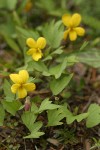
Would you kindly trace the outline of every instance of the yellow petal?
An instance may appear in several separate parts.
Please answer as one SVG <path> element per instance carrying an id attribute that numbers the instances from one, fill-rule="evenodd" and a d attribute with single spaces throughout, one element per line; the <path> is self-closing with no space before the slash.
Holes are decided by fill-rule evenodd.
<path id="1" fill-rule="evenodd" d="M 76 32 L 73 30 L 69 32 L 69 37 L 71 41 L 72 41 L 76 40 L 77 36 Z"/>
<path id="2" fill-rule="evenodd" d="M 32 38 L 28 38 L 26 41 L 26 43 L 29 47 L 34 48 L 36 47 L 36 41 Z"/>
<path id="3" fill-rule="evenodd" d="M 71 16 L 66 14 L 65 13 L 62 17 L 62 21 L 65 26 L 69 27 L 70 25 Z"/>
<path id="4" fill-rule="evenodd" d="M 36 52 L 38 53 L 34 53 L 32 56 L 33 60 L 37 61 L 41 58 L 42 58 L 43 55 L 42 52 Z"/>
<path id="5" fill-rule="evenodd" d="M 85 32 L 84 28 L 80 27 L 76 27 L 74 30 L 76 31 L 77 35 L 82 36 L 86 33 Z"/>
<path id="6" fill-rule="evenodd" d="M 69 29 L 64 32 L 64 36 L 63 39 L 66 40 L 69 33 Z"/>
<path id="7" fill-rule="evenodd" d="M 18 96 L 19 98 L 23 98 L 27 96 L 27 92 L 25 88 L 19 88 L 18 91 Z"/>
<path id="8" fill-rule="evenodd" d="M 40 37 L 39 39 L 38 37 L 37 44 L 37 48 L 41 49 L 45 48 L 46 44 L 46 39 L 42 37 Z"/>
<path id="9" fill-rule="evenodd" d="M 20 84 L 13 84 L 11 87 L 11 89 L 12 93 L 16 93 L 18 89 L 20 86 Z"/>
<path id="10" fill-rule="evenodd" d="M 21 70 L 20 72 L 19 70 L 19 75 L 22 81 L 21 83 L 26 83 L 29 78 L 29 75 L 27 71 L 25 70 Z"/>
<path id="11" fill-rule="evenodd" d="M 36 49 L 34 48 L 32 48 L 27 51 L 27 55 L 33 55 L 34 52 L 36 52 Z"/>
<path id="12" fill-rule="evenodd" d="M 23 85 L 26 90 L 29 91 L 34 91 L 36 89 L 36 85 L 33 83 L 28 83 Z"/>
<path id="13" fill-rule="evenodd" d="M 81 15 L 77 13 L 76 12 L 73 16 L 72 14 L 71 20 L 73 28 L 74 27 L 78 26 L 80 24 L 81 20 Z"/>
<path id="14" fill-rule="evenodd" d="M 32 2 L 29 0 L 28 0 L 25 6 L 24 11 L 27 12 L 32 8 Z"/>
<path id="15" fill-rule="evenodd" d="M 22 81 L 19 75 L 17 74 L 10 74 L 10 79 L 15 83 L 16 83 L 20 84 Z"/>

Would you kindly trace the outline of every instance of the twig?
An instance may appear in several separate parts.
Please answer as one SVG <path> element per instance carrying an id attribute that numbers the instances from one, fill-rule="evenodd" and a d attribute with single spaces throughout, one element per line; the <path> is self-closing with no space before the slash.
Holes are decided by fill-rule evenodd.
<path id="1" fill-rule="evenodd" d="M 24 142 L 25 150 L 27 150 L 26 147 L 26 143 L 24 138 Z"/>
<path id="2" fill-rule="evenodd" d="M 92 94 L 90 97 L 88 102 L 84 107 L 82 111 L 82 113 L 86 111 L 90 104 L 92 100 L 96 97 L 96 93 L 95 92 L 93 93 Z"/>
<path id="3" fill-rule="evenodd" d="M 90 150 L 91 145 L 90 144 L 89 139 L 86 139 L 85 142 L 85 150 Z"/>

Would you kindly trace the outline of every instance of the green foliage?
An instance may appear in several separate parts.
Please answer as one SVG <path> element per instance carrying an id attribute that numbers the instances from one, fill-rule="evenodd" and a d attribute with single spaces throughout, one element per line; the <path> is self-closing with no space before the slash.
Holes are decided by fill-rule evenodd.
<path id="1" fill-rule="evenodd" d="M 49 98 L 46 98 L 46 99 L 42 101 L 41 106 L 40 104 L 39 112 L 41 112 L 45 110 L 50 110 L 55 109 L 60 107 L 60 105 L 52 104 L 51 105 L 52 101 L 49 101 Z"/>
<path id="2" fill-rule="evenodd" d="M 88 117 L 86 121 L 86 126 L 89 128 L 93 127 L 99 124 L 100 124 L 100 106 L 96 104 L 91 104 L 88 110 Z"/>
<path id="3" fill-rule="evenodd" d="M 0 29 L 0 34 L 4 39 L 6 42 L 15 52 L 20 53 L 20 49 L 18 45 L 14 39 L 12 37 L 14 36 L 13 32 L 15 32 L 14 29 L 15 31 L 14 27 L 14 23 L 12 23 L 14 22 L 10 23 L 11 19 L 9 18 L 6 24 L 5 26 L 5 24 L 1 24 L 0 26 L 1 30 Z M 9 26 L 9 24 L 10 24 L 10 25 Z"/>
<path id="4" fill-rule="evenodd" d="M 100 139 L 98 140 L 94 138 L 93 137 L 93 141 L 96 143 L 89 149 L 91 150 L 95 150 L 93 149 L 98 148 L 99 150 L 100 146 Z"/>
<path id="5" fill-rule="evenodd" d="M 11 114 L 11 115 L 15 116 L 16 112 L 20 109 L 21 105 L 22 105 L 20 101 L 16 100 L 16 101 L 9 102 L 9 101 L 2 100 L 2 104 L 5 110 Z"/>
<path id="6" fill-rule="evenodd" d="M 42 126 L 43 125 L 42 122 L 38 121 L 39 122 L 36 122 L 33 124 L 32 131 L 30 135 L 24 137 L 25 139 L 30 138 L 38 138 L 43 135 L 44 135 L 44 132 L 40 132 L 39 130 Z"/>
<path id="7" fill-rule="evenodd" d="M 33 113 L 36 114 L 38 113 L 38 108 L 34 102 L 32 100 L 31 108 L 31 112 L 35 112 Z"/>
<path id="8" fill-rule="evenodd" d="M 48 125 L 46 126 L 55 126 L 63 124 L 63 122 L 59 122 L 65 117 L 61 108 L 58 108 L 60 109 L 50 110 L 48 112 Z"/>
<path id="9" fill-rule="evenodd" d="M 27 93 L 30 98 L 23 99 L 21 103 L 11 91 L 11 84 L 5 78 L 3 86 L 4 94 L 2 99 L 0 102 L 0 126 L 3 126 L 3 123 L 5 115 L 6 110 L 10 115 L 15 116 L 17 112 L 21 114 L 22 123 L 27 127 L 30 133 L 24 137 L 25 139 L 30 138 L 38 138 L 45 134 L 45 127 L 62 125 L 64 122 L 64 126 L 71 124 L 75 121 L 80 122 L 84 119 L 86 120 L 86 128 L 92 128 L 100 123 L 100 106 L 97 104 L 90 104 L 88 111 L 84 113 L 72 113 L 73 108 L 72 106 L 68 107 L 63 103 L 70 97 L 65 93 L 69 92 L 71 96 L 73 92 L 73 87 L 68 86 L 74 74 L 72 68 L 76 62 L 81 62 L 94 68 L 100 68 L 100 58 L 99 45 L 100 39 L 97 37 L 99 33 L 100 24 L 99 17 L 97 14 L 100 10 L 98 9 L 99 5 L 98 6 L 99 0 L 95 0 L 95 9 L 96 9 L 95 13 L 91 11 L 91 7 L 94 3 L 94 1 L 88 1 L 86 5 L 86 0 L 83 1 L 81 0 L 72 1 L 66 0 L 59 1 L 49 0 L 48 1 L 40 0 L 34 2 L 34 7 L 29 12 L 25 12 L 25 7 L 27 3 L 27 0 L 25 0 L 22 2 L 15 0 L 0 0 L 0 6 L 1 10 L 0 19 L 0 34 L 1 36 L 0 41 L 1 57 L 3 50 L 5 56 L 5 51 L 9 49 L 8 53 L 13 57 L 14 53 L 16 57 L 14 67 L 17 66 L 16 68 L 7 68 L 5 64 L 0 71 L 1 77 L 6 78 L 9 74 L 6 70 L 16 72 L 17 70 L 26 69 L 32 77 L 29 78 L 28 82 L 32 82 L 36 83 L 36 91 L 32 93 Z M 83 21 L 85 25 L 89 25 L 86 27 L 86 31 L 89 35 L 85 34 L 86 42 L 83 42 L 80 37 L 76 43 L 63 40 L 64 27 L 62 24 L 61 17 L 64 13 L 69 13 L 66 7 L 74 11 L 77 5 L 79 11 L 83 14 Z M 38 61 L 34 61 L 31 56 L 27 56 L 26 51 L 30 48 L 26 47 L 26 42 L 27 38 L 34 38 L 36 41 L 40 36 L 45 38 L 47 43 L 45 50 L 43 50 L 43 58 Z M 69 143 L 74 140 L 74 134 L 71 132 L 63 129 L 59 134 L 63 138 L 64 143 Z M 81 91 L 81 87 L 77 85 L 78 94 L 84 94 L 84 91 Z M 94 35 L 94 41 L 91 41 L 89 45 L 87 40 L 93 37 L 90 35 Z M 86 9 L 80 10 L 83 6 L 87 6 Z M 30 107 L 27 111 L 25 108 L 26 105 Z M 37 52 L 41 49 L 36 47 Z M 65 89 L 67 86 L 70 92 Z M 58 100 L 57 101 L 55 95 L 57 95 Z M 90 16 L 86 15 L 90 12 Z M 68 102 L 70 106 L 70 98 Z M 13 52 L 9 50 L 12 48 Z M 39 130 L 44 130 L 44 132 Z M 47 117 L 44 116 L 47 114 Z M 16 7 L 18 4 L 18 8 Z M 43 116 L 43 120 L 41 119 Z M 92 32 L 97 31 L 94 33 Z M 97 17 L 94 16 L 97 15 Z"/>
<path id="10" fill-rule="evenodd" d="M 26 138 L 39 138 L 42 134 L 43 136 L 44 132 L 40 132 L 38 131 L 42 126 L 43 125 L 42 122 L 38 121 L 39 122 L 35 122 L 37 117 L 37 115 L 35 115 L 33 111 L 32 110 L 32 109 L 30 110 L 33 112 L 31 112 L 27 111 L 29 112 L 24 112 L 22 116 L 22 120 L 23 122 L 30 131 L 32 133 L 30 135 L 23 137 Z M 32 107 L 33 109 L 33 106 Z"/>
<path id="11" fill-rule="evenodd" d="M 3 107 L 0 103 L 0 126 L 3 126 L 4 116 L 5 118 L 5 112 Z"/>
<path id="12" fill-rule="evenodd" d="M 34 113 L 35 112 L 31 112 L 27 111 L 28 112 L 24 112 L 21 117 L 23 122 L 30 131 L 31 133 L 33 129 L 34 128 L 33 124 L 35 121 L 37 117 Z"/>
<path id="13" fill-rule="evenodd" d="M 96 30 L 98 30 L 97 34 L 99 32 L 100 34 L 99 30 L 100 22 L 98 19 L 91 16 L 84 15 L 83 20 L 86 25 L 88 25 L 92 28 Z"/>
<path id="14" fill-rule="evenodd" d="M 9 102 L 13 101 L 15 96 L 11 91 L 11 85 L 5 78 L 3 87 L 4 93 L 6 97 L 5 96 L 6 101 L 10 101 Z"/>
<path id="15" fill-rule="evenodd" d="M 58 79 L 61 75 L 65 69 L 67 65 L 67 58 L 65 58 L 63 62 L 56 66 L 50 68 L 49 71 L 50 74 L 55 76 L 56 79 Z"/>
<path id="16" fill-rule="evenodd" d="M 37 61 L 30 61 L 28 64 L 27 70 L 31 71 L 35 70 L 41 72 L 48 72 L 48 70 L 45 64 L 41 61 L 35 62 Z"/>
<path id="17" fill-rule="evenodd" d="M 66 106 L 65 104 L 62 108 L 62 110 L 66 118 L 67 125 L 68 124 L 69 124 L 73 123 L 76 119 L 78 123 L 79 122 L 88 117 L 88 113 L 84 113 L 74 116 L 76 115 L 72 115 L 74 114 L 70 112 Z"/>
<path id="18" fill-rule="evenodd" d="M 53 0 L 43 1 L 45 0 L 40 0 L 36 2 L 36 5 L 41 8 L 47 10 L 49 12 L 55 9 L 55 4 Z"/>
<path id="19" fill-rule="evenodd" d="M 15 9 L 17 2 L 17 0 L 12 0 L 14 1 L 10 0 L 0 0 L 0 8 L 5 8 L 11 10 Z"/>
<path id="20" fill-rule="evenodd" d="M 83 51 L 78 55 L 78 59 L 79 61 L 84 63 L 95 68 L 99 68 L 100 66 L 100 51 L 97 49 L 92 49 L 90 50 Z"/>
<path id="21" fill-rule="evenodd" d="M 43 11 L 44 10 L 47 14 L 55 16 L 61 16 L 62 13 L 66 12 L 66 1 L 65 0 L 59 1 L 50 0 L 46 1 L 42 0 L 39 0 L 35 2 L 35 4 L 38 9 Z"/>
<path id="22" fill-rule="evenodd" d="M 60 46 L 61 39 L 62 41 L 63 33 L 63 28 L 62 23 L 63 22 L 59 21 L 55 23 L 54 21 L 50 22 L 49 24 L 47 23 L 42 30 L 44 38 L 45 37 L 47 41 L 47 43 L 51 46 L 49 47 L 56 48 Z"/>
<path id="23" fill-rule="evenodd" d="M 89 113 L 82 113 L 84 114 L 80 114 L 75 116 L 72 114 L 73 115 L 69 115 L 67 114 L 66 116 L 67 118 L 67 123 L 70 124 L 76 120 L 78 121 L 76 122 L 79 122 L 86 118 L 87 118 L 88 114 Z M 67 115 L 69 116 L 67 117 L 67 116 Z"/>
<path id="24" fill-rule="evenodd" d="M 74 131 L 75 133 L 74 129 L 72 129 L 70 130 L 65 127 L 64 129 L 60 129 L 56 131 L 57 136 L 57 140 L 64 144 L 64 145 L 67 144 L 72 144 L 73 145 L 78 143 L 78 139 L 76 137 Z"/>
<path id="25" fill-rule="evenodd" d="M 71 75 L 63 75 L 58 79 L 53 79 L 50 83 L 50 88 L 51 90 L 54 95 L 57 95 L 67 86 L 71 79 L 73 75 L 74 74 L 69 74 Z"/>
<path id="26" fill-rule="evenodd" d="M 39 36 L 39 33 L 36 31 L 28 29 L 20 28 L 22 27 L 17 26 L 16 28 L 19 34 L 26 40 L 28 38 L 34 38 L 36 41 Z"/>
<path id="27" fill-rule="evenodd" d="M 100 11 L 99 7 L 100 1 L 99 0 L 85 1 L 87 0 L 82 1 L 84 0 L 76 0 L 75 3 L 77 2 L 77 6 L 78 5 L 80 10 L 82 13 L 82 14 L 86 15 L 84 14 L 88 14 L 95 17 L 96 19 L 96 16 L 99 20 L 100 19 L 100 15 L 99 17 Z M 83 9 L 84 8 L 86 9 Z"/>

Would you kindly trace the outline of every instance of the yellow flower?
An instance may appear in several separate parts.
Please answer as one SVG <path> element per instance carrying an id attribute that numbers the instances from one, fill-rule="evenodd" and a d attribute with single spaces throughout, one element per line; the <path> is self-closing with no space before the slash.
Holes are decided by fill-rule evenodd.
<path id="1" fill-rule="evenodd" d="M 31 91 L 35 90 L 36 86 L 34 83 L 27 83 L 28 79 L 29 79 L 29 75 L 27 71 L 25 70 L 21 70 L 21 72 L 20 70 L 18 74 L 10 74 L 10 78 L 14 83 L 11 87 L 12 94 L 13 93 L 17 93 L 19 98 L 23 98 L 27 96 L 27 92 L 30 91 Z"/>
<path id="2" fill-rule="evenodd" d="M 28 38 L 26 41 L 26 43 L 30 48 L 27 52 L 28 55 L 32 55 L 33 60 L 38 61 L 41 57 L 42 59 L 43 54 L 41 50 L 45 48 L 46 44 L 46 39 L 42 37 L 39 37 L 36 42 L 33 38 Z"/>
<path id="3" fill-rule="evenodd" d="M 31 10 L 33 4 L 32 4 L 31 0 L 27 0 L 27 2 L 25 6 L 24 11 L 27 12 Z"/>
<path id="4" fill-rule="evenodd" d="M 85 32 L 84 28 L 80 27 L 78 27 L 81 21 L 81 15 L 77 13 L 76 13 L 71 16 L 66 14 L 65 13 L 62 17 L 63 24 L 67 27 L 67 29 L 64 33 L 64 38 L 65 40 L 68 36 L 68 34 L 71 41 L 77 40 L 76 39 L 78 34 L 78 36 L 82 36 L 86 33 Z"/>

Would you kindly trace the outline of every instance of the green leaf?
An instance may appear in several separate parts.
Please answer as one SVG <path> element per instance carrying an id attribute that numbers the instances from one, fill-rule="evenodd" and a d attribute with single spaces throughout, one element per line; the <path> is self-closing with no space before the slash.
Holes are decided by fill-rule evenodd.
<path id="1" fill-rule="evenodd" d="M 7 43 L 15 52 L 20 53 L 21 52 L 20 49 L 15 41 L 7 35 L 3 35 L 4 38 Z"/>
<path id="2" fill-rule="evenodd" d="M 4 109 L 0 103 L 0 126 L 3 126 L 4 116 L 5 118 L 5 113 Z"/>
<path id="3" fill-rule="evenodd" d="M 27 111 L 25 112 L 24 112 L 22 116 L 21 115 L 22 120 L 25 125 L 30 131 L 31 133 L 34 127 L 33 124 L 35 121 L 37 117 L 34 113 L 35 112 L 31 112 Z"/>
<path id="4" fill-rule="evenodd" d="M 51 22 L 46 24 L 43 28 L 43 34 L 46 39 L 48 44 L 53 48 L 56 48 L 60 46 L 61 41 L 63 37 L 63 28 L 62 23 L 63 22 L 59 21 L 55 23 L 54 21 Z"/>
<path id="5" fill-rule="evenodd" d="M 30 71 L 34 71 L 32 70 L 34 69 L 40 72 L 45 72 L 43 71 L 48 72 L 48 70 L 46 66 L 42 61 L 38 61 L 38 62 L 32 60 L 32 61 L 29 62 L 28 65 L 27 69 Z"/>
<path id="6" fill-rule="evenodd" d="M 46 48 L 45 54 L 46 52 L 46 57 L 42 60 L 44 61 L 51 60 L 52 59 L 54 55 L 61 55 L 59 54 L 63 53 L 63 47 L 59 47 L 52 52 L 50 54 L 51 49 L 50 46 L 47 50 Z"/>
<path id="7" fill-rule="evenodd" d="M 65 69 L 67 65 L 67 59 L 65 58 L 63 62 L 60 64 L 54 67 L 52 67 L 49 69 L 49 73 L 52 75 L 54 75 L 57 80 L 61 75 Z"/>
<path id="8" fill-rule="evenodd" d="M 64 123 L 60 122 L 65 116 L 64 115 L 62 109 L 58 108 L 60 109 L 50 110 L 48 112 L 48 125 L 46 126 L 55 126 L 63 124 Z"/>
<path id="9" fill-rule="evenodd" d="M 34 102 L 32 102 L 31 107 L 31 112 L 37 113 L 38 112 L 38 108 Z"/>
<path id="10" fill-rule="evenodd" d="M 7 14 L 6 18 L 7 16 L 7 20 L 6 24 L 2 24 L 4 23 L 0 24 L 0 30 L 1 28 L 0 33 L 2 35 L 4 39 L 7 43 L 15 52 L 20 53 L 21 53 L 20 49 L 18 45 L 15 40 L 16 39 L 12 39 L 15 38 L 16 35 L 15 30 L 15 25 L 13 21 L 11 19 L 12 16 Z"/>
<path id="11" fill-rule="evenodd" d="M 6 0 L 0 0 L 0 8 L 5 8 L 6 6 Z"/>
<path id="12" fill-rule="evenodd" d="M 4 88 L 4 93 L 6 97 L 5 96 L 6 101 L 13 101 L 15 99 L 15 95 L 11 92 L 11 86 L 9 82 L 5 79 L 4 81 L 3 90 Z"/>
<path id="13" fill-rule="evenodd" d="M 76 56 L 77 55 L 69 55 L 71 56 L 67 56 L 67 66 L 71 66 L 78 62 L 79 62 Z"/>
<path id="14" fill-rule="evenodd" d="M 7 2 L 7 8 L 11 10 L 15 9 L 17 2 L 17 0 L 6 0 Z"/>
<path id="15" fill-rule="evenodd" d="M 84 114 L 80 114 L 75 116 L 72 114 L 73 115 L 68 115 L 66 119 L 67 120 L 67 124 L 70 124 L 76 120 L 78 121 L 76 122 L 79 122 L 88 117 L 88 113 L 82 113 Z"/>
<path id="16" fill-rule="evenodd" d="M 70 124 L 73 123 L 76 119 L 78 123 L 79 122 L 88 117 L 88 113 L 85 113 L 81 114 L 74 116 L 76 115 L 72 115 L 74 114 L 70 112 L 67 107 L 65 103 L 64 106 L 61 107 L 62 111 L 63 111 L 64 115 L 66 118 L 67 125 L 68 124 Z"/>
<path id="17" fill-rule="evenodd" d="M 23 138 L 26 138 L 24 139 L 31 138 L 40 138 L 40 136 L 44 135 L 44 132 L 34 132 L 34 130 L 31 134 Z"/>
<path id="18" fill-rule="evenodd" d="M 79 52 L 78 59 L 79 61 L 86 64 L 95 68 L 99 68 L 100 66 L 100 50 L 98 49 L 99 50 L 95 49 L 91 49 L 91 50 L 84 51 L 80 53 Z"/>
<path id="19" fill-rule="evenodd" d="M 49 101 L 49 98 L 46 98 L 46 99 L 42 101 L 41 106 L 40 104 L 39 112 L 41 112 L 45 110 L 50 110 L 55 109 L 60 107 L 60 105 L 52 104 L 51 105 L 52 101 Z"/>
<path id="20" fill-rule="evenodd" d="M 100 26 L 100 20 L 95 17 L 88 15 L 83 15 L 83 22 L 87 25 L 94 29 L 96 29 L 100 34 L 99 30 Z M 98 2 L 99 2 L 99 1 L 98 0 Z M 96 7 L 95 6 L 95 8 L 96 8 Z"/>
<path id="21" fill-rule="evenodd" d="M 63 53 L 63 47 L 59 47 L 51 53 L 52 57 L 54 54 L 59 54 Z"/>
<path id="22" fill-rule="evenodd" d="M 91 104 L 88 110 L 89 115 L 88 116 L 87 120 L 86 121 L 86 126 L 89 128 L 93 127 L 99 124 L 100 124 L 100 106 L 97 104 Z"/>
<path id="23" fill-rule="evenodd" d="M 42 127 L 43 123 L 39 121 L 37 123 L 36 121 L 33 125 L 33 128 L 31 134 L 27 136 L 23 137 L 26 138 L 38 138 L 43 135 L 44 135 L 44 132 L 39 132 L 38 130 Z"/>
<path id="24" fill-rule="evenodd" d="M 5 110 L 14 116 L 15 116 L 16 113 L 22 105 L 20 101 L 17 100 L 15 101 L 10 102 L 3 100 L 2 103 Z"/>
<path id="25" fill-rule="evenodd" d="M 0 8 L 6 8 L 11 10 L 15 9 L 17 2 L 17 0 L 0 0 Z"/>
<path id="26" fill-rule="evenodd" d="M 44 9 L 49 12 L 51 12 L 51 10 L 55 10 L 55 2 L 52 0 L 45 1 L 43 0 L 40 0 L 36 1 L 36 6 L 37 6 L 42 9 Z"/>
<path id="27" fill-rule="evenodd" d="M 26 40 L 28 38 L 34 38 L 36 41 L 39 36 L 38 32 L 31 30 L 22 28 L 17 26 L 16 28 L 20 35 Z"/>
<path id="28" fill-rule="evenodd" d="M 57 95 L 58 94 L 67 86 L 71 79 L 73 75 L 73 74 L 68 75 L 70 76 L 64 75 L 63 75 L 58 79 L 53 79 L 50 83 L 50 88 L 54 95 Z"/>

